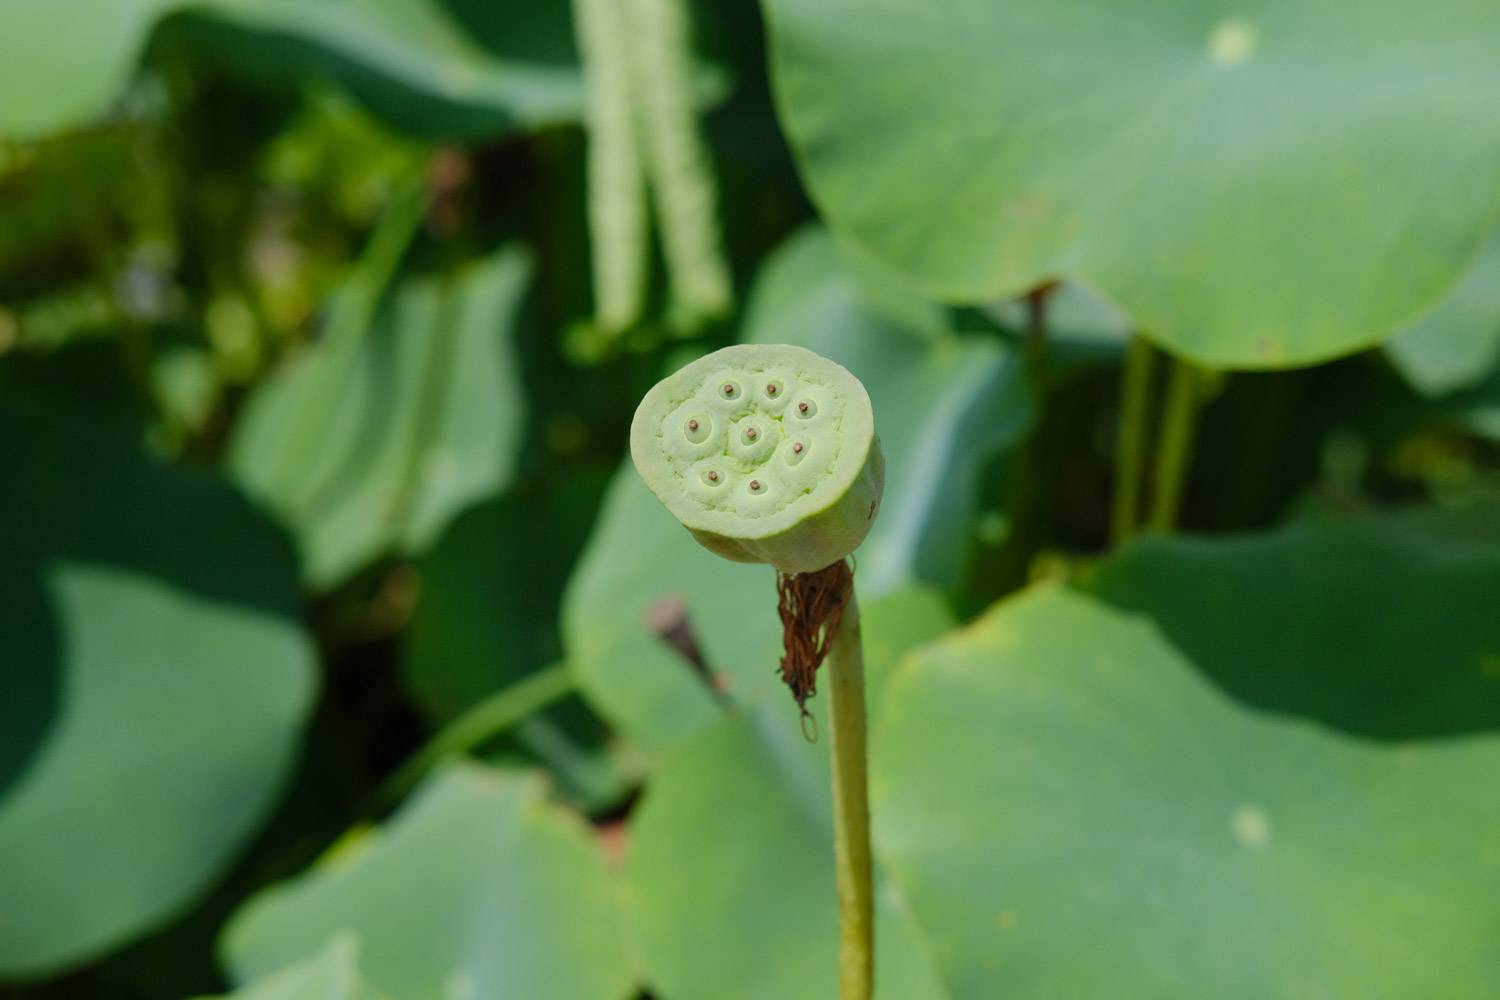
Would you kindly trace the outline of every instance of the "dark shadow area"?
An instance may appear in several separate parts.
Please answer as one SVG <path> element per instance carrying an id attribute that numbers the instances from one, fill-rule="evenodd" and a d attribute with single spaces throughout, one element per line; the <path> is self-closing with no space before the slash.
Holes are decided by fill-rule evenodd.
<path id="1" fill-rule="evenodd" d="M 532 73 L 533 79 L 519 80 L 504 92 L 515 102 L 503 106 L 493 83 L 475 83 L 461 76 L 461 84 L 447 87 L 438 79 L 403 80 L 395 69 L 388 70 L 362 52 L 346 52 L 290 30 L 240 24 L 185 12 L 165 19 L 152 45 L 164 52 L 186 52 L 218 69 L 228 68 L 252 87 L 271 93 L 294 94 L 310 80 L 336 80 L 393 126 L 412 135 L 436 139 L 479 137 L 502 134 L 522 125 L 522 119 L 571 118 L 579 98 L 565 74 L 576 65 L 576 58 L 551 60 L 516 55 L 512 67 L 516 74 Z M 542 46 L 547 19 L 532 24 L 543 50 L 561 51 L 565 44 L 571 49 L 571 30 L 561 39 Z M 505 58 L 489 38 L 470 37 L 477 54 L 490 53 Z"/>
<path id="2" fill-rule="evenodd" d="M 60 705 L 62 683 L 59 666 L 62 656 L 59 625 L 42 588 L 37 566 L 29 561 L 6 558 L 0 565 L 0 802 L 25 771 L 42 742 Z"/>
<path id="3" fill-rule="evenodd" d="M 104 424 L 103 414 L 85 415 L 0 368 L 0 451 L 7 473 L 7 486 L 0 494 L 0 546 L 8 561 L 48 562 L 59 559 L 123 566 L 135 573 L 156 577 L 183 590 L 291 619 L 300 615 L 293 553 L 287 537 L 219 476 L 153 461 L 139 445 L 130 422 Z M 225 539 L 235 540 L 233 553 L 222 550 Z"/>

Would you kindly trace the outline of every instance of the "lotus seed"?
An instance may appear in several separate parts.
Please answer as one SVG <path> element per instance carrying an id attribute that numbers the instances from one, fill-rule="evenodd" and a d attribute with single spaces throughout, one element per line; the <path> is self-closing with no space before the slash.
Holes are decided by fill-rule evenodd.
<path id="1" fill-rule="evenodd" d="M 705 417 L 690 417 L 683 425 L 683 434 L 689 442 L 696 445 L 701 445 L 708 441 L 712 428 L 712 421 Z"/>
<path id="2" fill-rule="evenodd" d="M 765 391 L 767 396 L 775 398 L 779 394 L 780 390 L 779 384 L 775 382 L 771 382 L 766 385 Z"/>
<path id="3" fill-rule="evenodd" d="M 745 436 L 748 441 L 753 441 L 757 439 L 758 435 L 758 432 L 753 426 L 745 431 Z"/>
<path id="4" fill-rule="evenodd" d="M 758 480 L 752 479 L 749 484 L 750 491 L 757 494 L 763 491 L 763 484 Z"/>
<path id="5" fill-rule="evenodd" d="M 792 449 L 794 453 L 800 454 L 804 449 L 802 442 L 798 442 L 793 445 Z"/>
<path id="6" fill-rule="evenodd" d="M 731 382 L 725 382 L 720 388 L 720 393 L 722 397 L 728 400 L 732 400 L 738 397 L 739 393 L 739 387 Z"/>
<path id="7" fill-rule="evenodd" d="M 811 400 L 801 400 L 797 406 L 797 411 L 800 417 L 807 418 L 813 417 L 817 412 L 817 406 L 815 402 Z"/>

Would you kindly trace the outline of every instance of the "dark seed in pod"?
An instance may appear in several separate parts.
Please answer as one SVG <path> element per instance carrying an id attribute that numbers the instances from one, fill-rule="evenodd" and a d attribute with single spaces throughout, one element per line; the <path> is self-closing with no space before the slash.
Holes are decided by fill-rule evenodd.
<path id="1" fill-rule="evenodd" d="M 749 486 L 752 491 L 758 491 L 761 487 L 759 480 L 751 480 Z"/>
<path id="2" fill-rule="evenodd" d="M 734 391 L 734 386 L 730 383 L 725 383 L 721 388 L 721 392 L 726 396 L 732 395 Z"/>
<path id="3" fill-rule="evenodd" d="M 719 478 L 719 474 L 715 471 L 708 471 L 707 476 L 708 480 L 712 482 L 716 482 Z"/>
<path id="4" fill-rule="evenodd" d="M 798 404 L 798 409 L 800 413 L 806 413 L 809 408 L 808 403 L 804 401 Z"/>
<path id="5" fill-rule="evenodd" d="M 694 419 L 690 419 L 687 426 L 690 431 L 697 431 L 699 426 L 698 420 Z"/>
<path id="6" fill-rule="evenodd" d="M 751 441 L 754 441 L 758 436 L 758 431 L 753 427 L 746 430 L 746 438 Z"/>
<path id="7" fill-rule="evenodd" d="M 796 442 L 792 447 L 792 451 L 797 454 L 800 454 L 804 449 L 804 445 L 800 442 Z"/>
<path id="8" fill-rule="evenodd" d="M 766 390 L 767 395 L 772 396 L 776 396 L 779 390 L 775 383 L 771 383 L 767 385 Z"/>

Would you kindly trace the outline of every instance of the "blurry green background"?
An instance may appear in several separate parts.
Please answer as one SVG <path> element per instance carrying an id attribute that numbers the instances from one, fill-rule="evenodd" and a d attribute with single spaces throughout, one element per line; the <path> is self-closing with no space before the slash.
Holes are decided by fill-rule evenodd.
<path id="1" fill-rule="evenodd" d="M 735 341 L 800 343 L 842 362 L 868 386 L 889 465 L 886 501 L 856 564 L 869 657 L 880 996 L 893 1000 L 1008 997 L 1485 998 L 1500 995 L 1500 240 L 1500 12 L 1480 1 L 1282 3 L 681 0 L 6 0 L 0 8 L 0 997 L 372 1000 L 828 998 L 835 994 L 836 938 L 826 744 L 808 744 L 775 673 L 780 639 L 771 569 L 725 563 L 697 547 L 630 470 L 623 445 L 635 403 L 657 378 L 698 354 Z"/>

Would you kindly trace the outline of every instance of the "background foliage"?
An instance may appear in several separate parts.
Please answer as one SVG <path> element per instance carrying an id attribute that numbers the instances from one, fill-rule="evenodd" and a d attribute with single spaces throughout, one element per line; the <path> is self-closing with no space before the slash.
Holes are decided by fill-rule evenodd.
<path id="1" fill-rule="evenodd" d="M 1500 14 L 1479 0 L 1290 4 L 785 0 L 481 3 L 476 0 L 14 0 L 0 9 L 0 996 L 23 998 L 819 998 L 833 995 L 836 941 L 826 746 L 807 743 L 773 671 L 780 649 L 770 569 L 714 560 L 684 533 L 622 460 L 633 405 L 664 371 L 731 341 L 800 343 L 848 366 L 869 387 L 890 471 L 881 517 L 857 557 L 870 675 L 880 995 L 887 997 L 1492 997 L 1500 976 L 1500 172 Z"/>

